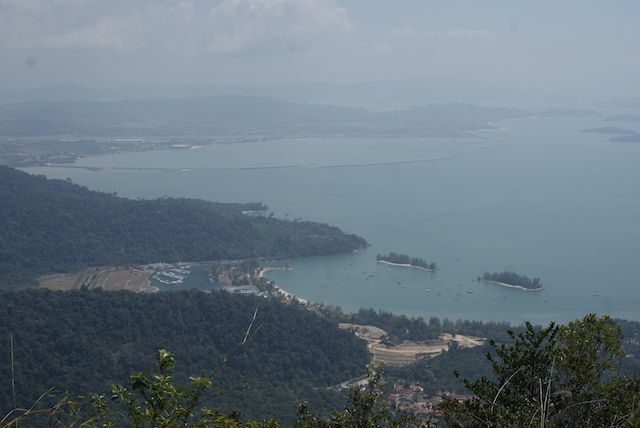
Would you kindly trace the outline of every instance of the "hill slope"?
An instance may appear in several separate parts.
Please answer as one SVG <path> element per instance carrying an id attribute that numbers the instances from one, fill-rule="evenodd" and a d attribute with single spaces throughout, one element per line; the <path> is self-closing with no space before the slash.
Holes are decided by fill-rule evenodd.
<path id="1" fill-rule="evenodd" d="M 60 180 L 51 180 L 0 166 L 0 282 L 0 286 L 23 285 L 42 273 L 71 271 L 94 265 L 120 265 L 140 263 L 252 258 L 257 257 L 282 258 L 343 253 L 349 252 L 366 245 L 366 241 L 354 235 L 345 234 L 337 228 L 318 223 L 289 221 L 273 218 L 245 216 L 243 210 L 260 208 L 259 204 L 224 204 L 191 199 L 132 200 L 94 191 Z"/>
<path id="2" fill-rule="evenodd" d="M 324 388 L 362 374 L 369 359 L 365 343 L 333 323 L 300 306 L 283 304 L 277 301 L 222 292 L 207 294 L 195 291 L 158 293 L 151 295 L 93 290 L 54 292 L 43 290 L 0 291 L 0 349 L 8 350 L 10 331 L 15 339 L 15 376 L 19 406 L 29 406 L 42 393 L 51 387 L 77 395 L 96 391 L 108 393 L 113 382 L 126 383 L 130 372 L 153 369 L 152 359 L 158 349 L 165 348 L 174 352 L 178 365 L 178 379 L 184 381 L 188 375 L 206 375 L 219 366 L 224 356 L 229 356 L 229 361 L 215 378 L 219 395 L 212 404 L 224 410 L 236 409 L 256 417 L 275 416 L 293 419 L 297 404 L 306 399 L 326 409 L 340 403 L 340 396 Z M 0 385 L 0 416 L 11 408 L 11 383 L 2 381 Z M 259 307 L 254 327 L 261 326 L 248 346 L 238 349 L 258 303 Z M 9 352 L 0 352 L 0 379 L 11 380 Z"/>

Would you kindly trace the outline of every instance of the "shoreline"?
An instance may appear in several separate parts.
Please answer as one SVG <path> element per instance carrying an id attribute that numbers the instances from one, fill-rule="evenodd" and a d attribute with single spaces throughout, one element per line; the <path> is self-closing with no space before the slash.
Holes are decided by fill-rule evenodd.
<path id="1" fill-rule="evenodd" d="M 512 288 L 517 289 L 522 291 L 535 292 L 539 292 L 544 290 L 544 287 L 536 288 L 528 288 L 518 285 L 504 283 L 497 281 L 483 279 L 483 281 L 495 284 L 496 285 L 508 288 Z"/>
<path id="2" fill-rule="evenodd" d="M 405 264 L 389 262 L 384 260 L 376 260 L 378 264 L 379 263 L 380 263 L 393 266 L 402 267 L 407 267 L 422 270 L 428 272 L 434 272 L 438 269 L 430 269 L 423 267 L 409 264 Z"/>
<path id="3" fill-rule="evenodd" d="M 264 278 L 266 273 L 274 271 L 291 271 L 294 269 L 290 267 L 261 267 L 258 276 L 260 278 Z"/>
<path id="4" fill-rule="evenodd" d="M 295 301 L 308 307 L 310 303 L 305 299 L 300 298 L 278 286 L 275 282 L 270 280 L 271 284 L 270 285 L 274 291 L 273 294 L 275 294 L 286 302 L 287 301 Z M 261 267 L 257 277 L 261 278 L 265 278 L 265 274 L 269 272 L 276 271 L 291 271 L 294 269 L 290 267 Z"/>
<path id="5" fill-rule="evenodd" d="M 310 303 L 306 300 L 296 296 L 288 292 L 280 287 L 274 283 L 272 286 L 275 291 L 275 293 L 281 296 L 281 298 L 285 299 L 285 301 L 295 301 L 306 306 Z"/>
<path id="6" fill-rule="evenodd" d="M 259 215 L 266 214 L 271 210 L 267 209 L 263 209 L 265 210 L 248 210 L 242 211 L 242 214 L 251 216 L 252 215 Z"/>

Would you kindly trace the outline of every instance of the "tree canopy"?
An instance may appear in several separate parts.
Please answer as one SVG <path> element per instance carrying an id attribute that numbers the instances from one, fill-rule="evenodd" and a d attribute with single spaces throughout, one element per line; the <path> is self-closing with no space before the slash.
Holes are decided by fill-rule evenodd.
<path id="1" fill-rule="evenodd" d="M 131 373 L 150 369 L 149 364 L 157 349 L 171 349 L 181 364 L 174 374 L 177 381 L 184 382 L 191 376 L 202 376 L 221 366 L 215 377 L 218 394 L 214 402 L 218 410 L 228 412 L 237 409 L 254 418 L 275 416 L 286 421 L 294 418 L 297 404 L 303 400 L 311 401 L 314 410 L 324 414 L 341 405 L 341 395 L 327 388 L 362 374 L 369 357 L 365 343 L 330 321 L 297 304 L 285 304 L 275 300 L 221 292 L 205 293 L 198 291 L 156 293 L 152 295 L 94 290 L 59 292 L 36 289 L 0 292 L 0 413 L 6 413 L 12 406 L 9 342 L 12 334 L 14 341 L 15 380 L 18 405 L 27 407 L 49 388 L 77 395 L 108 391 L 113 383 L 124 383 Z M 239 347 L 259 304 L 254 327 L 258 331 L 249 346 Z"/>
<path id="2" fill-rule="evenodd" d="M 366 245 L 366 240 L 357 236 L 343 233 L 340 229 L 323 224 L 303 221 L 291 221 L 269 217 L 243 215 L 242 211 L 266 208 L 260 204 L 235 204 L 215 203 L 202 200 L 163 198 L 152 200 L 133 200 L 95 191 L 61 180 L 51 180 L 0 165 L 0 287 L 14 287 L 34 282 L 34 276 L 46 273 L 75 271 L 90 266 L 121 265 L 166 262 L 261 258 L 285 258 L 350 252 Z"/>
<path id="3" fill-rule="evenodd" d="M 516 335 L 512 332 L 513 343 L 508 345 L 491 342 L 495 354 L 486 354 L 493 367 L 495 378 L 482 377 L 474 381 L 465 380 L 465 384 L 473 395 L 472 399 L 463 403 L 452 400 L 446 400 L 442 407 L 449 425 L 467 427 L 539 426 L 544 427 L 579 426 L 599 427 L 610 426 L 638 426 L 640 422 L 640 382 L 637 376 L 624 376 L 619 373 L 619 362 L 623 354 L 621 344 L 622 337 L 620 327 L 608 316 L 598 317 L 592 313 L 582 319 L 560 326 L 552 323 L 545 328 L 537 329 L 527 322 L 525 331 Z"/>
<path id="4" fill-rule="evenodd" d="M 636 427 L 640 422 L 640 382 L 638 378 L 620 375 L 617 364 L 621 355 L 621 329 L 610 317 L 591 315 L 561 326 L 552 323 L 544 328 L 535 328 L 529 323 L 520 334 L 509 333 L 513 340 L 510 344 L 491 343 L 495 354 L 486 354 L 493 367 L 493 377 L 464 382 L 474 396 L 465 402 L 446 397 L 439 406 L 447 426 L 474 427 L 520 427 L 524 426 L 555 427 L 583 426 L 596 427 Z M 164 348 L 156 353 L 156 371 L 136 371 L 131 374 L 127 383 L 113 386 L 110 395 L 95 393 L 76 399 L 65 395 L 48 408 L 26 409 L 8 415 L 9 424 L 48 415 L 52 426 L 80 425 L 90 427 L 122 426 L 176 428 L 230 427 L 267 428 L 279 427 L 283 421 L 278 419 L 248 420 L 235 411 L 224 411 L 207 399 L 207 394 L 216 389 L 217 375 L 215 371 L 199 376 L 192 376 L 184 383 L 178 382 L 174 374 L 176 358 Z M 367 382 L 362 386 L 352 388 L 342 410 L 335 410 L 328 416 L 316 415 L 304 401 L 291 425 L 297 428 L 405 427 L 432 426 L 432 420 L 422 421 L 388 406 L 381 399 L 384 386 L 381 366 L 369 367 Z M 252 331 L 253 323 L 247 331 Z"/>

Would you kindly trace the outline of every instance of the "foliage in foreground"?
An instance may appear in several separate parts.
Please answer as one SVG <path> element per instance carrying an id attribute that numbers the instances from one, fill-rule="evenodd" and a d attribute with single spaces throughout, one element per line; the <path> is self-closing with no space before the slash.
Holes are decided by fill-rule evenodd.
<path id="1" fill-rule="evenodd" d="M 13 409 L 9 339 L 13 334 L 16 404 L 21 407 L 30 406 L 45 390 L 67 391 L 74 396 L 109 390 L 112 384 L 125 384 L 131 373 L 152 369 L 152 357 L 158 349 L 171 349 L 179 363 L 173 374 L 177 382 L 183 383 L 191 376 L 201 376 L 208 373 L 228 357 L 216 376 L 217 386 L 216 409 L 227 412 L 238 409 L 253 418 L 276 417 L 288 422 L 295 420 L 297 403 L 309 400 L 314 411 L 327 414 L 343 405 L 343 395 L 328 388 L 345 380 L 361 375 L 369 359 L 366 344 L 348 331 L 339 329 L 336 323 L 322 318 L 300 305 L 282 303 L 276 300 L 223 292 L 203 293 L 199 291 L 164 292 L 145 295 L 128 292 L 110 292 L 97 289 L 66 292 L 28 289 L 14 292 L 0 291 L 0 416 Z M 257 305 L 259 309 L 255 324 L 263 326 L 250 345 L 234 351 L 241 340 Z M 47 396 L 41 404 L 52 404 Z"/>
<path id="2" fill-rule="evenodd" d="M 496 355 L 486 354 L 493 366 L 495 381 L 484 377 L 474 381 L 465 381 L 465 385 L 475 396 L 463 402 L 445 398 L 440 406 L 446 425 L 460 427 L 523 427 L 527 426 L 550 427 L 640 427 L 640 380 L 618 374 L 619 361 L 622 355 L 620 327 L 608 316 L 601 317 L 591 314 L 561 327 L 553 323 L 544 329 L 535 328 L 527 323 L 525 331 L 516 335 L 510 331 L 513 342 L 507 345 L 490 341 Z M 173 355 L 163 349 L 157 353 L 157 371 L 152 373 L 139 372 L 131 375 L 128 387 L 115 386 L 110 397 L 93 395 L 88 399 L 75 401 L 64 399 L 52 408 L 39 411 L 49 418 L 51 426 L 113 427 L 118 426 L 174 428 L 181 427 L 229 427 L 268 428 L 280 426 L 280 422 L 274 419 L 246 421 L 237 413 L 225 414 L 206 405 L 214 388 L 215 373 L 202 377 L 191 377 L 187 385 L 176 385 L 172 373 L 175 363 Z M 382 367 L 369 369 L 368 383 L 364 389 L 355 388 L 350 391 L 347 405 L 327 418 L 314 415 L 304 403 L 299 408 L 294 428 L 389 427 L 416 427 L 432 424 L 395 412 L 381 402 Z M 9 415 L 5 421 L 11 427 L 32 416 L 37 416 L 37 411 L 27 410 Z"/>
<path id="3" fill-rule="evenodd" d="M 465 379 L 465 384 L 475 397 L 463 403 L 447 399 L 442 406 L 448 425 L 463 427 L 496 427 L 527 426 L 550 427 L 574 426 L 595 427 L 640 426 L 640 382 L 637 377 L 622 376 L 619 372 L 619 361 L 623 355 L 621 345 L 622 335 L 619 327 L 607 316 L 601 317 L 591 314 L 580 320 L 573 321 L 563 327 L 552 323 L 544 329 L 536 329 L 526 323 L 526 331 L 517 335 L 510 331 L 514 343 L 510 345 L 491 343 L 496 355 L 486 354 L 493 367 L 495 381 L 484 377 L 472 382 Z"/>
<path id="4" fill-rule="evenodd" d="M 276 428 L 281 426 L 277 419 L 253 420 L 247 421 L 237 412 L 226 414 L 208 406 L 215 393 L 215 371 L 207 376 L 189 378 L 189 382 L 183 385 L 177 384 L 173 376 L 176 358 L 169 352 L 161 348 L 156 355 L 157 370 L 153 372 L 136 372 L 131 375 L 128 386 L 115 385 L 109 396 L 94 394 L 74 400 L 65 397 L 50 408 L 40 409 L 24 409 L 8 414 L 0 423 L 1 427 L 14 428 L 34 420 L 52 427 L 66 427 L 109 428 L 113 427 L 158 428 L 211 428 Z M 410 415 L 395 414 L 381 403 L 382 366 L 368 368 L 368 384 L 363 388 L 354 388 L 350 390 L 347 403 L 342 411 L 337 411 L 327 418 L 314 415 L 305 402 L 299 406 L 297 419 L 292 426 L 296 428 L 329 428 L 352 427 L 371 428 L 384 427 L 393 428 L 427 426 Z"/>

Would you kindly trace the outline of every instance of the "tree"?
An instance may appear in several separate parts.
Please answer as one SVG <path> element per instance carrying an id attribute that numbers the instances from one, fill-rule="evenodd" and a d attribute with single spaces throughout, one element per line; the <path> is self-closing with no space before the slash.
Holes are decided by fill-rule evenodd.
<path id="1" fill-rule="evenodd" d="M 276 420 L 252 421 L 243 424 L 240 413 L 236 412 L 227 415 L 204 404 L 213 390 L 215 372 L 205 377 L 190 377 L 187 385 L 179 385 L 175 383 L 172 373 L 175 366 L 175 358 L 169 351 L 162 349 L 157 352 L 156 358 L 157 372 L 136 372 L 131 374 L 128 386 L 114 385 L 111 394 L 108 398 L 98 394 L 71 400 L 67 395 L 50 408 L 33 412 L 29 410 L 2 425 L 8 427 L 18 427 L 18 423 L 33 417 L 48 416 L 49 426 L 58 427 L 80 426 L 90 428 L 122 427 L 149 428 L 233 428 L 244 426 L 251 428 L 276 428 L 280 426 Z"/>
<path id="2" fill-rule="evenodd" d="M 131 427 L 140 428 L 279 428 L 281 423 L 274 419 L 244 422 L 239 411 L 226 414 L 204 405 L 214 388 L 214 373 L 205 377 L 191 377 L 186 385 L 176 385 L 172 374 L 175 364 L 174 355 L 161 348 L 156 355 L 157 372 L 136 372 L 130 375 L 129 386 L 115 385 L 110 396 L 93 394 L 86 398 L 71 399 L 66 395 L 52 407 L 33 412 L 28 410 L 8 421 L 2 420 L 2 427 L 18 427 L 19 422 L 33 422 L 32 417 L 46 416 L 49 420 L 48 426 L 65 427 L 75 426 L 91 428 Z M 327 419 L 312 414 L 305 402 L 299 406 L 297 421 L 292 425 L 296 428 L 404 428 L 432 426 L 430 421 L 420 422 L 412 415 L 396 414 L 382 402 L 383 368 L 379 365 L 368 368 L 365 388 L 357 386 L 349 390 L 347 403 L 342 411 L 335 412 Z"/>
<path id="3" fill-rule="evenodd" d="M 451 426 L 482 426 L 486 427 L 511 426 L 636 426 L 640 419 L 639 409 L 640 385 L 639 379 L 620 376 L 618 372 L 618 360 L 622 354 L 620 346 L 621 334 L 619 328 L 609 316 L 599 317 L 592 314 L 561 327 L 552 323 L 544 329 L 536 329 L 528 322 L 524 332 L 515 336 L 512 331 L 507 332 L 514 342 L 508 345 L 490 342 L 495 354 L 487 353 L 487 357 L 492 363 L 495 379 L 483 377 L 473 382 L 465 380 L 465 385 L 475 396 L 464 404 L 453 400 L 445 400 L 442 405 L 446 420 Z"/>
<path id="4" fill-rule="evenodd" d="M 640 427 L 640 381 L 635 377 L 626 377 L 618 374 L 619 361 L 623 354 L 621 348 L 622 331 L 609 316 L 590 315 L 561 327 L 553 323 L 545 328 L 536 328 L 527 322 L 523 331 L 517 335 L 509 329 L 510 344 L 489 343 L 494 351 L 486 356 L 492 364 L 494 376 L 463 382 L 475 397 L 463 402 L 445 398 L 441 406 L 447 425 L 470 427 L 514 427 L 527 426 L 550 427 L 582 426 L 595 427 Z M 215 384 L 216 370 L 204 377 L 190 377 L 186 384 L 177 384 L 174 377 L 175 357 L 162 348 L 156 355 L 156 371 L 132 373 L 127 386 L 115 385 L 110 396 L 92 394 L 85 398 L 71 399 L 67 396 L 57 400 L 53 406 L 35 410 L 39 400 L 29 409 L 11 413 L 0 421 L 0 426 L 16 427 L 23 422 L 39 426 L 47 419 L 52 427 L 81 426 L 91 428 L 104 427 L 213 428 L 277 428 L 281 422 L 271 419 L 245 422 L 238 412 L 224 413 L 210 406 Z M 305 403 L 299 407 L 295 428 L 386 428 L 429 426 L 414 417 L 396 412 L 381 400 L 384 387 L 382 366 L 368 368 L 368 377 L 363 387 L 356 386 L 349 391 L 346 407 L 327 418 L 314 415 Z M 240 345 L 245 346 L 253 325 L 253 319 Z"/>
<path id="5" fill-rule="evenodd" d="M 585 426 L 617 425 L 625 420 L 629 407 L 628 399 L 635 396 L 632 390 L 636 390 L 635 399 L 640 398 L 637 394 L 637 382 L 632 382 L 619 375 L 618 365 L 624 354 L 621 347 L 622 334 L 619 326 L 608 316 L 598 317 L 592 313 L 580 320 L 572 321 L 568 325 L 560 327 L 559 334 L 560 345 L 555 353 L 556 362 L 566 402 L 566 406 L 559 411 L 558 418 L 564 421 L 579 420 L 584 422 Z M 630 394 L 618 394 L 626 389 Z"/>

